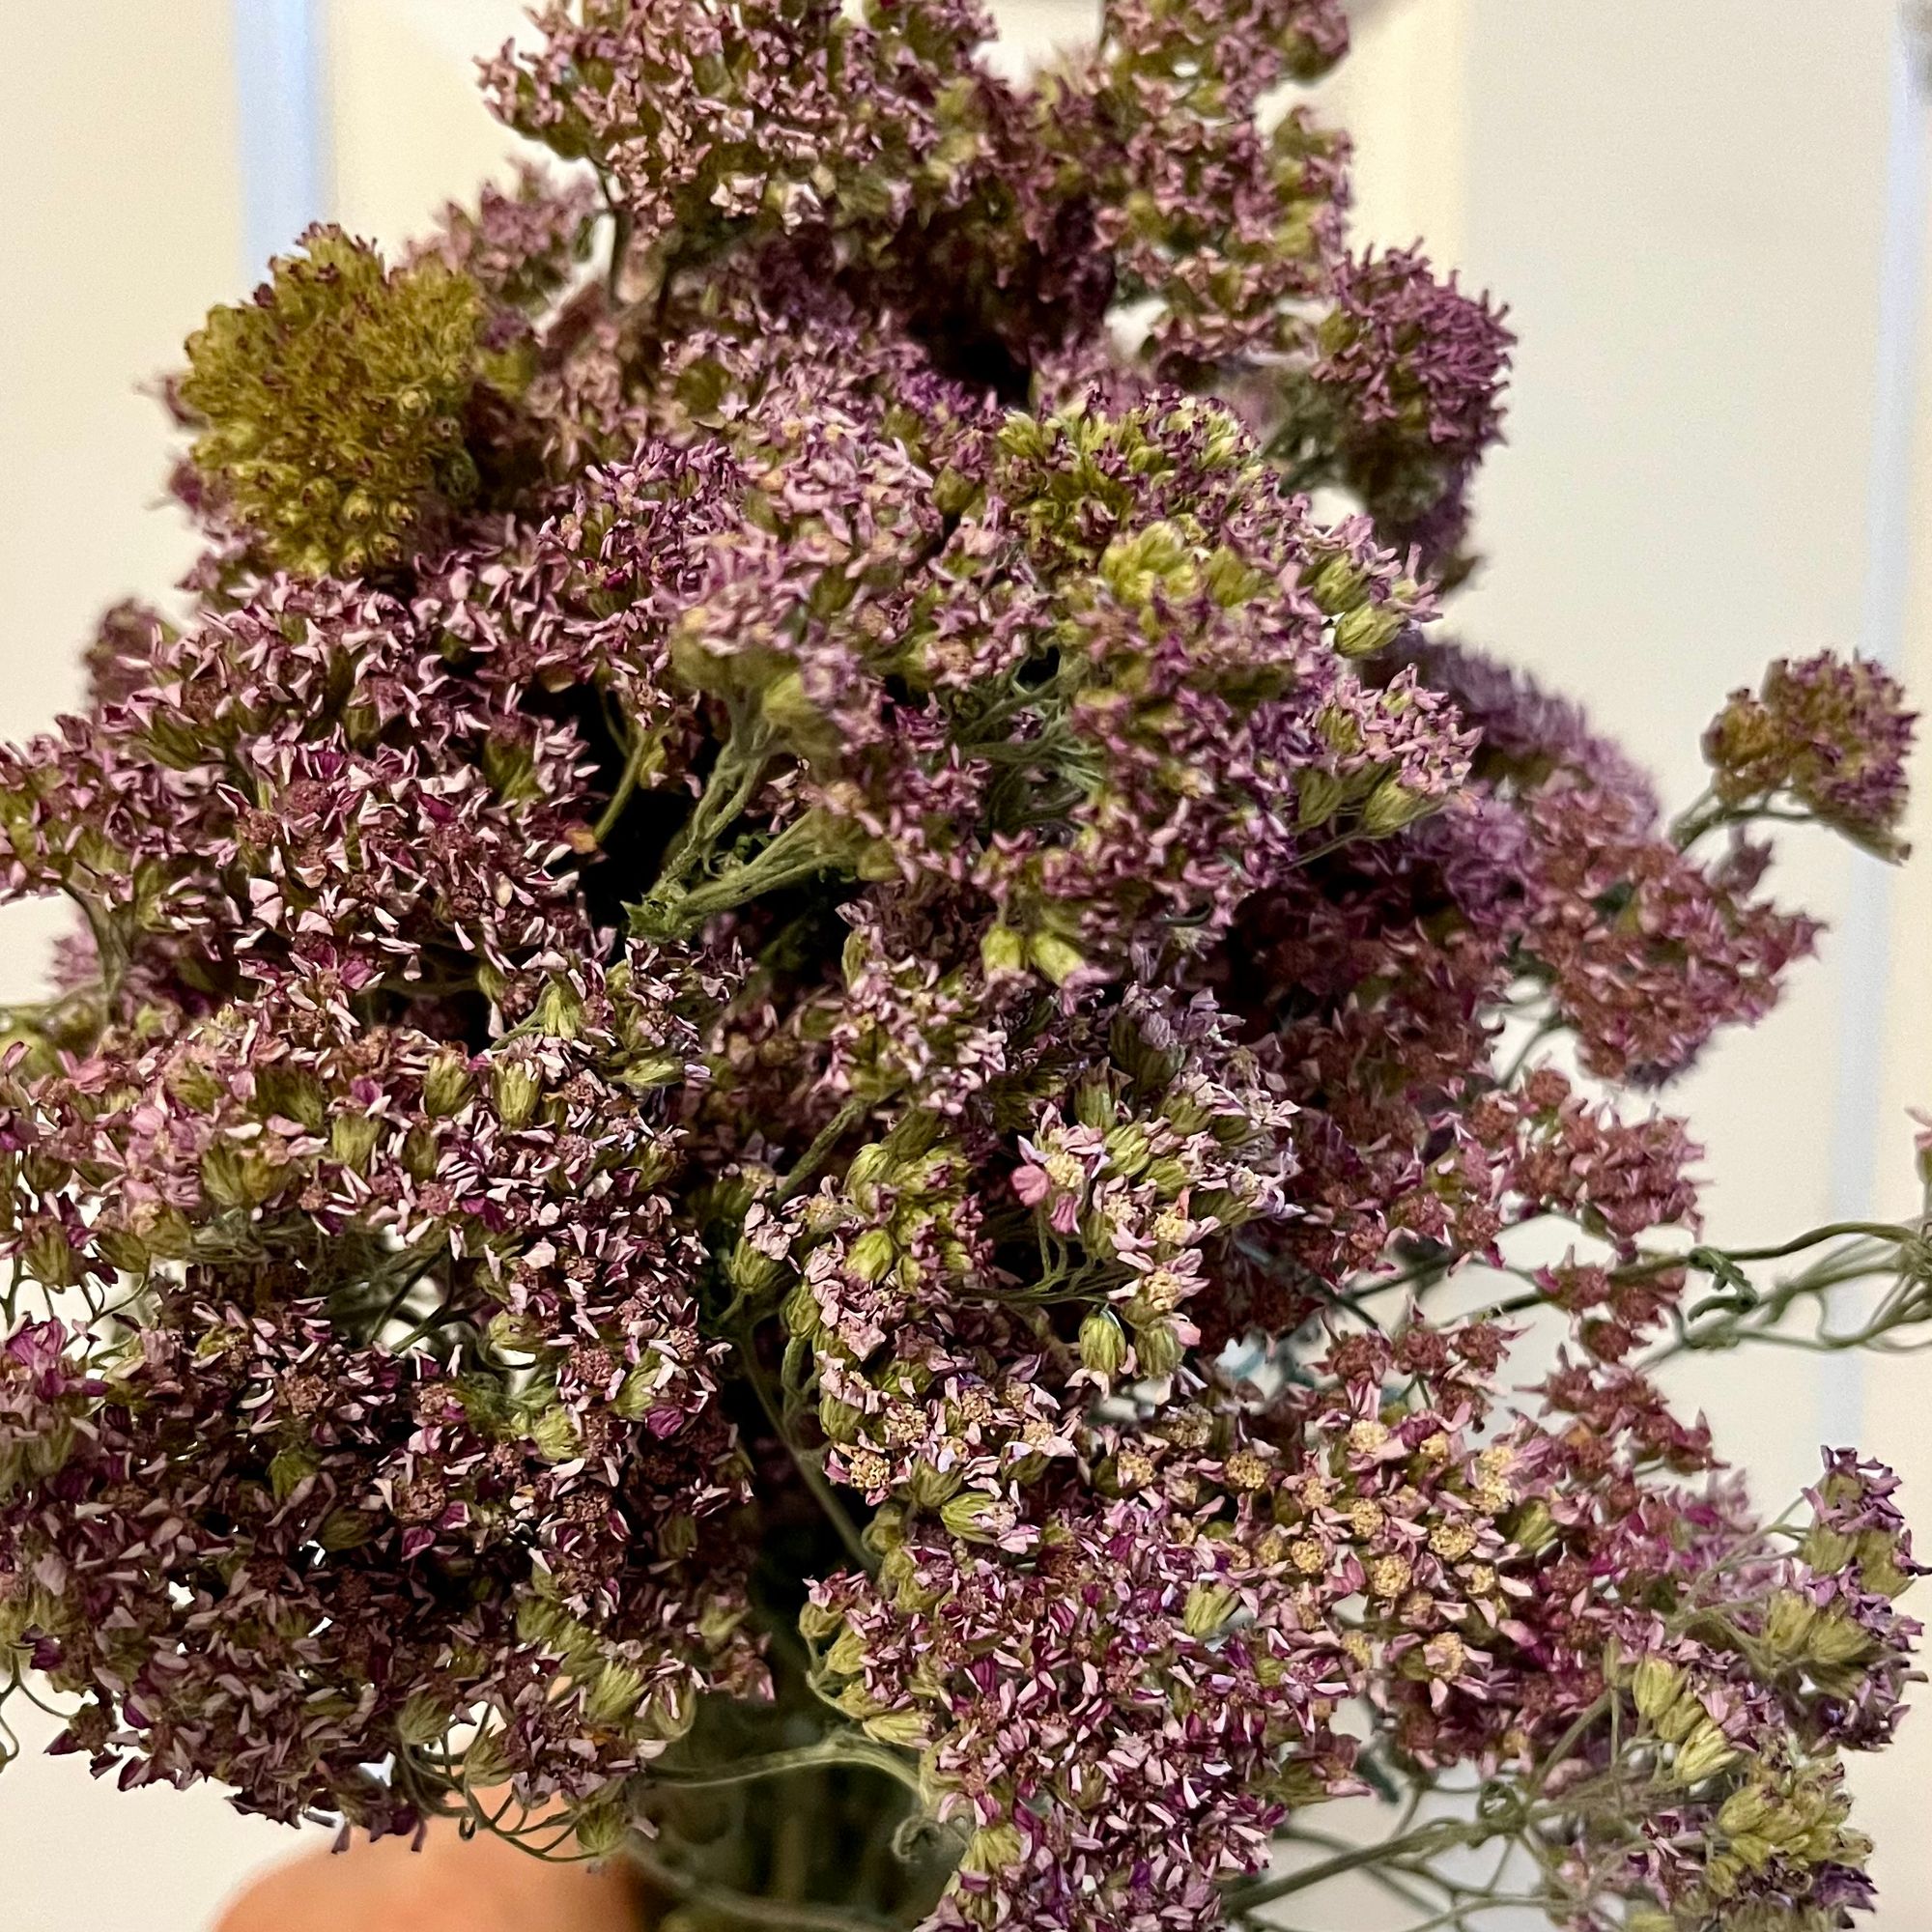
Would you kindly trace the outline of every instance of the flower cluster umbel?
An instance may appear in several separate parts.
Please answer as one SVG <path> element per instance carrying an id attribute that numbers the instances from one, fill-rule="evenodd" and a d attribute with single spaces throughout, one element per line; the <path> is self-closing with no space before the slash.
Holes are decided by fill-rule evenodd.
<path id="1" fill-rule="evenodd" d="M 972 0 L 579 0 L 485 69 L 494 106 L 568 166 L 486 194 L 396 265 L 324 228 L 192 338 L 171 398 L 190 437 L 175 487 L 208 538 L 174 616 L 122 606 L 92 647 L 90 707 L 0 761 L 0 857 L 10 896 L 64 895 L 81 915 L 46 1002 L 12 1011 L 0 1073 L 0 1248 L 14 1270 L 0 1361 L 0 1656 L 68 1712 L 60 1746 L 127 1782 L 216 1780 L 247 1810 L 396 1834 L 455 1812 L 531 1841 L 644 1857 L 700 1924 L 844 1910 L 878 1922 L 1187 1932 L 1328 1875 L 1269 1862 L 1322 1799 L 1474 1779 L 1483 1801 L 1327 1862 L 1472 1911 L 1441 1853 L 1507 1839 L 1554 1919 L 1580 1927 L 1832 1926 L 1866 1894 L 1838 1760 L 1890 1735 L 1916 1629 L 1892 1605 L 1917 1570 L 1882 1470 L 1835 1453 L 1797 1537 L 1761 1522 L 1649 1373 L 1660 1350 L 1744 1341 L 1856 1271 L 1893 1277 L 1870 1335 L 1932 1314 L 1923 1228 L 1876 1225 L 1763 1301 L 1739 1256 L 1696 1245 L 1695 1146 L 1650 1099 L 1724 1027 L 1760 1018 L 1815 928 L 1764 897 L 1759 821 L 1812 818 L 1896 856 L 1911 718 L 1884 671 L 1828 657 L 1779 667 L 1711 726 L 1712 791 L 1671 828 L 1641 774 L 1563 702 L 1425 627 L 1469 564 L 1465 491 L 1501 420 L 1507 328 L 1418 255 L 1350 251 L 1345 141 L 1278 97 L 1344 51 L 1336 0 L 1112 0 L 1100 41 L 1021 86 L 997 77 Z M 1559 1329 L 1558 1362 L 1527 1404 L 1504 1359 L 1521 1321 Z M 1529 1221 L 1571 1234 L 1563 1261 L 1519 1267 L 1511 1236 Z"/>

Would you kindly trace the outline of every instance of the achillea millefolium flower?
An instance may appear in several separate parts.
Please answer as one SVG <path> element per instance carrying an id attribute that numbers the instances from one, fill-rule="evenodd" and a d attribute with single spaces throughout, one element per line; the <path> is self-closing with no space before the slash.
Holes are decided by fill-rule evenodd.
<path id="1" fill-rule="evenodd" d="M 246 1810 L 395 1834 L 455 1813 L 546 1848 L 644 1858 L 697 1923 L 828 1921 L 1187 1932 L 1368 1862 L 1446 1924 L 1470 1911 L 1468 1846 L 1509 1850 L 1508 1887 L 1575 1927 L 1831 1926 L 1868 1896 L 1841 1760 L 1891 1735 L 1918 1631 L 1895 1604 L 1918 1571 L 1886 1472 L 1839 1451 L 1790 1532 L 1765 1523 L 1653 1373 L 1665 1355 L 1759 1340 L 1867 1274 L 1891 1286 L 1834 1344 L 1887 1338 L 1932 1313 L 1923 1221 L 1726 1251 L 1700 1240 L 1695 1140 L 1653 1100 L 1724 1029 L 1768 1013 L 1817 927 L 1765 896 L 1765 824 L 1810 818 L 1895 855 L 1912 718 L 1885 672 L 1831 657 L 1777 668 L 1711 728 L 1712 791 L 1671 826 L 1639 767 L 1565 702 L 1429 628 L 1470 558 L 1466 487 L 1501 424 L 1508 330 L 1418 256 L 1350 252 L 1343 139 L 1264 97 L 1333 63 L 1347 29 L 1328 0 L 1115 0 L 1101 41 L 1022 86 L 994 74 L 963 0 L 604 0 L 542 13 L 540 43 L 487 65 L 497 110 L 572 168 L 460 209 L 396 265 L 326 229 L 194 338 L 172 394 L 192 440 L 175 485 L 209 540 L 175 610 L 116 607 L 91 648 L 88 708 L 0 759 L 0 857 L 10 896 L 65 895 L 78 915 L 46 1002 L 11 1012 L 0 1070 L 0 1247 L 14 1266 L 0 1363 L 0 1646 L 69 1716 L 61 1746 L 128 1782 L 215 1780 Z M 1381 1845 L 1320 1852 L 1310 1807 L 1370 1790 L 1421 1807 Z M 1531 1391 L 1510 1351 L 1526 1325 L 1555 1334 Z"/>

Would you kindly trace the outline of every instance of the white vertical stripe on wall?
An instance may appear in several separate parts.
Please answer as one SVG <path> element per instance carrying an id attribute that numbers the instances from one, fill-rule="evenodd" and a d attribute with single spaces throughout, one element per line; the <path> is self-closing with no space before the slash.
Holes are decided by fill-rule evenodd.
<path id="1" fill-rule="evenodd" d="M 244 218 L 244 273 L 258 276 L 270 256 L 285 252 L 306 226 L 327 215 L 329 138 L 321 0 L 233 0 L 234 69 Z"/>

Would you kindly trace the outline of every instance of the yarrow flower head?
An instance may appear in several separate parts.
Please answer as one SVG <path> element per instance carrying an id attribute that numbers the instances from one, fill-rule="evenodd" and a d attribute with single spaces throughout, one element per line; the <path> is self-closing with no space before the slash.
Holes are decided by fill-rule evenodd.
<path id="1" fill-rule="evenodd" d="M 207 543 L 173 608 L 116 607 L 89 647 L 87 707 L 0 759 L 0 885 L 75 910 L 48 998 L 10 1011 L 0 1046 L 0 1683 L 39 1677 L 71 1751 L 128 1783 L 214 1781 L 247 1811 L 409 1835 L 441 1813 L 600 1858 L 630 1852 L 722 1915 L 1088 1932 L 1192 1931 L 1332 1873 L 1267 1871 L 1313 1804 L 1395 1790 L 1425 1822 L 1331 1868 L 1387 1861 L 1463 1922 L 1469 1846 L 1501 1839 L 1554 1922 L 1587 1929 L 1833 1924 L 1868 1893 L 1839 1760 L 1889 1739 L 1912 1678 L 1911 1549 L 1885 1471 L 1834 1455 L 1795 1536 L 1766 1526 L 1651 1374 L 1658 1354 L 1751 1341 L 1862 1271 L 1890 1274 L 1872 1337 L 1926 1316 L 1924 1223 L 1877 1224 L 1781 1281 L 1702 1239 L 1692 1133 L 1654 1097 L 1723 1029 L 1766 1014 L 1817 928 L 1764 897 L 1759 822 L 1808 817 L 1895 857 L 1911 721 L 1889 676 L 1859 661 L 1781 665 L 1712 726 L 1713 792 L 1668 826 L 1647 779 L 1569 704 L 1428 628 L 1467 565 L 1467 486 L 1502 422 L 1504 317 L 1411 255 L 1350 251 L 1345 141 L 1293 100 L 1347 45 L 1333 0 L 1116 0 L 1097 43 L 1023 83 L 998 76 L 968 0 L 590 0 L 486 64 L 492 104 L 561 163 L 457 210 L 397 261 L 325 228 L 193 337 L 171 396 L 189 443 L 173 484 Z M 1531 1396 L 1508 1357 L 1529 1324 L 1556 1332 Z M 714 1807 L 699 1787 L 769 1780 L 773 1803 Z"/>

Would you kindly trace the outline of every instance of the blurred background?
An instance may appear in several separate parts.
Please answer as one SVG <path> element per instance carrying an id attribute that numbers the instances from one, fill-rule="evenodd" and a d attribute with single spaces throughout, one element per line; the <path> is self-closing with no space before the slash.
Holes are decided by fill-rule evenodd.
<path id="1" fill-rule="evenodd" d="M 1520 339 L 1506 447 L 1492 459 L 1479 500 L 1487 569 L 1454 604 L 1450 625 L 1579 696 L 1686 801 L 1700 788 L 1700 726 L 1769 657 L 1854 646 L 1887 659 L 1932 704 L 1932 302 L 1925 276 L 1932 56 L 1892 0 L 1384 0 L 1358 9 L 1357 51 L 1325 94 L 1357 141 L 1358 239 L 1410 243 L 1509 303 Z M 170 583 L 188 560 L 186 532 L 158 502 L 171 440 L 159 410 L 143 392 L 213 302 L 234 299 L 314 215 L 394 246 L 504 163 L 511 144 L 476 101 L 470 62 L 524 25 L 509 0 L 79 0 L 66 8 L 7 8 L 13 105 L 0 129 L 10 191 L 0 206 L 0 378 L 7 397 L 0 480 L 0 737 L 31 735 L 79 697 L 78 648 L 105 603 Z M 1919 863 L 1896 875 L 1819 835 L 1787 840 L 1782 891 L 1834 927 L 1783 1008 L 1753 1035 L 1728 1037 L 1673 1097 L 1706 1145 L 1710 1231 L 1717 1239 L 1774 1240 L 1829 1218 L 1913 1207 L 1908 1106 L 1932 1104 L 1932 765 L 1920 759 Z M 206 1792 L 119 1794 L 31 1751 L 0 1778 L 0 1923 L 17 1932 L 201 1932 L 239 1882 L 294 1843 Z M 1862 1365 L 1783 1351 L 1706 1365 L 1689 1388 L 1773 1513 L 1813 1475 L 1818 1442 L 1856 1440 L 1905 1473 L 1925 1547 L 1932 1544 L 1932 1367 L 1908 1358 Z M 1859 1768 L 1864 1825 L 1880 1841 L 1881 1932 L 1932 1925 L 1932 1709 L 1889 1754 Z M 1009 0 L 995 6 L 1015 64 L 1087 32 L 1093 0 Z M 58 914 L 15 907 L 0 924 L 0 998 L 37 992 Z"/>

